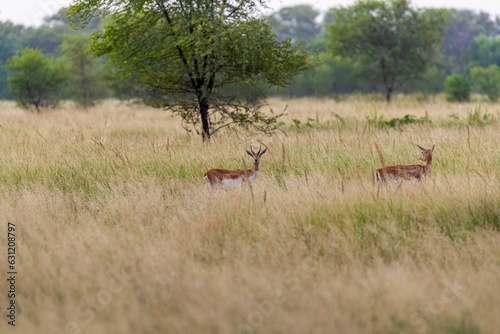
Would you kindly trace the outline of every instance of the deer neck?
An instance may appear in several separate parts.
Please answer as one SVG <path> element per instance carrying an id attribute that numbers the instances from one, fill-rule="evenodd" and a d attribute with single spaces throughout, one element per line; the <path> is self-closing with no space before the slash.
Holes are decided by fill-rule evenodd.
<path id="1" fill-rule="evenodd" d="M 432 169 L 432 156 L 429 156 L 426 161 L 426 165 L 424 167 L 424 173 L 425 175 L 429 175 Z"/>
<path id="2" fill-rule="evenodd" d="M 259 163 L 254 163 L 251 172 L 258 172 L 259 168 Z"/>
<path id="3" fill-rule="evenodd" d="M 247 179 L 251 182 L 253 182 L 257 176 L 258 172 L 258 164 L 255 164 L 254 162 L 252 169 L 250 169 L 246 171 L 246 175 L 244 175 L 244 178 L 249 178 Z"/>

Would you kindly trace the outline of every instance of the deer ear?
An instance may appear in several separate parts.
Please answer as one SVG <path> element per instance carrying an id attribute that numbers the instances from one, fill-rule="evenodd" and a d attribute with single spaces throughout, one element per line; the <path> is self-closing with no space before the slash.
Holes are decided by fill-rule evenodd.
<path id="1" fill-rule="evenodd" d="M 253 157 L 253 155 L 251 151 L 247 149 L 246 152 L 246 153 L 252 157 Z"/>
<path id="2" fill-rule="evenodd" d="M 419 145 L 417 145 L 419 149 L 423 152 L 424 152 L 426 151 L 427 150 Z"/>
<path id="3" fill-rule="evenodd" d="M 435 143 L 434 145 L 432 145 L 431 151 L 433 152 L 435 147 Z"/>
<path id="4" fill-rule="evenodd" d="M 266 154 L 267 149 L 266 147 L 259 155 L 259 157 L 263 155 L 265 152 Z"/>

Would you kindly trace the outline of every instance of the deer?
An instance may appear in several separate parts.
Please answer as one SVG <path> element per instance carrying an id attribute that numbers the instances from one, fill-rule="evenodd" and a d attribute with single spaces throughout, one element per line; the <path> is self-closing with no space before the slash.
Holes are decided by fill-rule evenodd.
<path id="1" fill-rule="evenodd" d="M 427 163 L 424 165 L 399 165 L 387 166 L 377 169 L 375 173 L 376 179 L 380 184 L 388 180 L 391 180 L 399 182 L 405 180 L 413 180 L 420 181 L 430 175 L 432 168 L 432 156 L 434 151 L 435 145 L 434 145 L 429 149 L 424 148 L 421 146 L 417 145 L 422 153 L 420 160 Z"/>
<path id="2" fill-rule="evenodd" d="M 204 179 L 209 183 L 212 188 L 217 186 L 221 186 L 223 188 L 234 185 L 240 185 L 244 182 L 252 183 L 256 178 L 258 174 L 259 168 L 259 164 L 261 156 L 267 151 L 267 148 L 262 151 L 260 146 L 258 152 L 253 151 L 252 147 L 250 147 L 250 150 L 246 149 L 246 153 L 252 157 L 253 161 L 253 168 L 246 170 L 232 170 L 216 169 L 212 169 L 208 171 L 204 174 Z"/>

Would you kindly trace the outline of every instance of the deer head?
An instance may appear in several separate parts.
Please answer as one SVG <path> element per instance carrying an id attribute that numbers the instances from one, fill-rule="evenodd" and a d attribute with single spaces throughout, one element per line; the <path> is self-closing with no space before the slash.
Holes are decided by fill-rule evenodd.
<path id="1" fill-rule="evenodd" d="M 426 149 L 422 147 L 419 145 L 417 145 L 420 150 L 421 150 L 422 154 L 422 155 L 420 158 L 421 161 L 427 161 L 431 158 L 434 150 L 435 146 L 434 144 L 430 149 Z"/>
<path id="2" fill-rule="evenodd" d="M 254 164 L 259 164 L 260 158 L 267 150 L 267 148 L 262 151 L 261 152 L 261 148 L 259 145 L 259 150 L 258 152 L 254 152 L 251 146 L 249 151 L 247 148 L 246 153 L 249 155 L 253 158 L 254 162 Z"/>

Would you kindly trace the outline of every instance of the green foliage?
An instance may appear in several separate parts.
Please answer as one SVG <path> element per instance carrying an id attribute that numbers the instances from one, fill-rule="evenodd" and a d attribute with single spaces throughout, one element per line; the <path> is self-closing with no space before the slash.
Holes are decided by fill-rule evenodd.
<path id="1" fill-rule="evenodd" d="M 207 0 L 197 1 L 175 1 L 163 2 L 136 0 L 130 1 L 76 0 L 70 8 L 74 20 L 89 21 L 98 11 L 112 14 L 104 29 L 95 34 L 92 49 L 98 55 L 108 55 L 118 67 L 121 75 L 125 77 L 136 75 L 138 84 L 153 92 L 146 102 L 156 107 L 167 108 L 182 119 L 187 129 L 192 126 L 206 138 L 224 127 L 242 127 L 246 129 L 255 129 L 268 133 L 274 130 L 278 115 L 264 115 L 260 110 L 260 105 L 250 105 L 224 90 L 228 86 L 241 83 L 253 85 L 260 84 L 283 86 L 307 67 L 307 52 L 293 46 L 290 41 L 277 42 L 275 35 L 265 21 L 256 17 L 258 5 L 263 5 L 265 1 L 232 1 L 216 2 Z"/>
<path id="2" fill-rule="evenodd" d="M 500 95 L 500 68 L 496 65 L 491 65 L 486 68 L 479 67 L 475 67 L 471 69 L 471 76 L 474 83 L 478 88 L 480 92 L 487 95 L 490 101 L 495 102 L 497 101 Z"/>
<path id="3" fill-rule="evenodd" d="M 375 111 L 371 116 L 367 116 L 366 119 L 369 125 L 376 126 L 374 127 L 381 128 L 387 127 L 394 128 L 399 128 L 405 125 L 414 124 L 418 124 L 422 125 L 431 123 L 431 121 L 427 115 L 423 117 L 418 118 L 414 116 L 409 114 L 405 115 L 401 118 L 393 118 L 389 120 L 385 120 L 383 116 L 379 115 Z"/>
<path id="4" fill-rule="evenodd" d="M 223 87 L 220 90 L 223 95 L 233 96 L 238 99 L 242 100 L 249 104 L 258 105 L 261 100 L 265 98 L 270 90 L 270 86 L 262 82 L 252 83 L 239 82 L 241 83 L 237 83 Z"/>
<path id="5" fill-rule="evenodd" d="M 467 124 L 470 126 L 483 127 L 491 124 L 495 122 L 496 120 L 492 115 L 486 112 L 483 112 L 477 107 L 470 111 L 469 112 L 467 118 Z"/>
<path id="6" fill-rule="evenodd" d="M 68 92 L 73 100 L 79 105 L 85 108 L 94 105 L 97 99 L 105 97 L 107 92 L 107 88 L 105 84 L 101 67 L 103 66 L 103 59 L 98 59 L 93 55 L 88 53 L 88 48 L 90 43 L 86 35 L 68 35 L 63 41 L 60 48 L 62 52 L 67 58 L 69 65 L 70 74 Z"/>
<path id="7" fill-rule="evenodd" d="M 441 61 L 429 65 L 426 70 L 422 75 L 421 80 L 410 82 L 405 86 L 402 90 L 406 92 L 420 92 L 426 95 L 432 94 L 436 94 L 444 91 L 445 87 L 444 84 L 447 76 L 445 68 L 445 62 Z"/>
<path id="8" fill-rule="evenodd" d="M 443 43 L 442 50 L 444 58 L 448 60 L 447 69 L 449 73 L 465 73 L 466 68 L 468 63 L 475 62 L 474 66 L 480 65 L 484 67 L 490 65 L 491 63 L 482 64 L 481 62 L 476 62 L 479 58 L 479 53 L 470 50 L 477 50 L 477 43 L 476 39 L 481 35 L 485 35 L 489 38 L 500 34 L 499 25 L 492 19 L 488 13 L 482 12 L 477 12 L 472 10 L 454 9 L 448 9 L 447 11 L 450 24 L 446 29 L 446 34 Z"/>
<path id="9" fill-rule="evenodd" d="M 46 56 L 39 50 L 24 48 L 19 54 L 12 57 L 6 64 L 6 69 L 13 72 L 9 79 L 9 86 L 12 93 L 20 106 L 27 109 L 34 107 L 38 113 L 41 108 L 56 107 L 59 101 L 58 95 L 63 84 L 67 79 L 68 73 L 61 61 Z"/>
<path id="10" fill-rule="evenodd" d="M 7 72 L 4 67 L 5 63 L 14 55 L 19 47 L 19 41 L 16 37 L 16 32 L 19 28 L 8 22 L 4 23 L 0 22 L 0 99 L 6 98 L 10 98 L 11 96 L 8 90 L 7 77 Z"/>
<path id="11" fill-rule="evenodd" d="M 361 90 L 362 88 L 356 77 L 357 70 L 354 64 L 344 60 L 327 58 L 326 54 L 320 54 L 317 58 L 317 63 L 309 69 L 298 75 L 294 83 L 288 86 L 286 90 L 289 97 L 319 96 L 336 97 L 340 94 L 345 93 L 350 93 L 357 90 Z"/>
<path id="12" fill-rule="evenodd" d="M 61 56 L 60 47 L 65 36 L 77 33 L 68 26 L 58 25 L 52 26 L 54 27 L 42 26 L 37 28 L 31 27 L 26 28 L 22 33 L 22 43 L 23 47 L 40 50 L 44 54 L 48 55 Z"/>
<path id="13" fill-rule="evenodd" d="M 298 119 L 292 119 L 295 130 L 299 130 L 300 131 L 306 129 L 316 129 L 329 128 L 328 124 L 319 122 L 319 118 L 316 114 L 316 119 L 308 117 L 305 123 L 304 123 Z"/>
<path id="14" fill-rule="evenodd" d="M 298 6 L 284 7 L 270 15 L 269 18 L 270 24 L 277 36 L 278 40 L 283 41 L 290 37 L 293 44 L 298 44 L 300 43 L 309 44 L 319 35 L 321 28 L 317 20 L 319 12 L 309 5 L 296 5 Z"/>
<path id="15" fill-rule="evenodd" d="M 475 105 L 472 109 L 468 111 L 467 116 L 468 117 L 462 118 L 455 114 L 450 115 L 447 124 L 449 126 L 456 126 L 461 127 L 465 126 L 478 127 L 483 127 L 497 123 L 499 119 L 498 114 L 496 117 L 490 113 L 483 111 L 479 105 Z"/>
<path id="16" fill-rule="evenodd" d="M 493 64 L 499 66 L 500 66 L 500 36 L 493 38 L 488 37 L 485 35 L 480 35 L 474 42 L 465 54 L 469 67 L 478 66 L 482 67 L 486 67 Z"/>
<path id="17" fill-rule="evenodd" d="M 464 102 L 470 100 L 471 86 L 469 80 L 465 76 L 457 74 L 447 76 L 445 83 L 446 91 L 448 95 L 447 100 L 453 102 Z"/>
<path id="18" fill-rule="evenodd" d="M 330 49 L 334 55 L 352 59 L 364 65 L 366 70 L 366 76 L 371 76 L 385 87 L 387 101 L 390 101 L 391 94 L 409 81 L 420 79 L 426 68 L 428 62 L 435 54 L 441 42 L 447 22 L 445 12 L 436 10 L 428 11 L 413 9 L 408 0 L 392 0 L 388 1 L 374 0 L 358 1 L 352 7 L 334 9 L 330 11 L 332 22 L 327 28 Z"/>
<path id="19" fill-rule="evenodd" d="M 139 102 L 142 96 L 146 96 L 144 89 L 137 84 L 137 76 L 133 74 L 125 78 L 116 73 L 116 66 L 112 63 L 110 61 L 106 61 L 103 65 L 102 74 L 107 85 L 110 91 L 110 95 L 123 101 L 128 101 Z"/>

